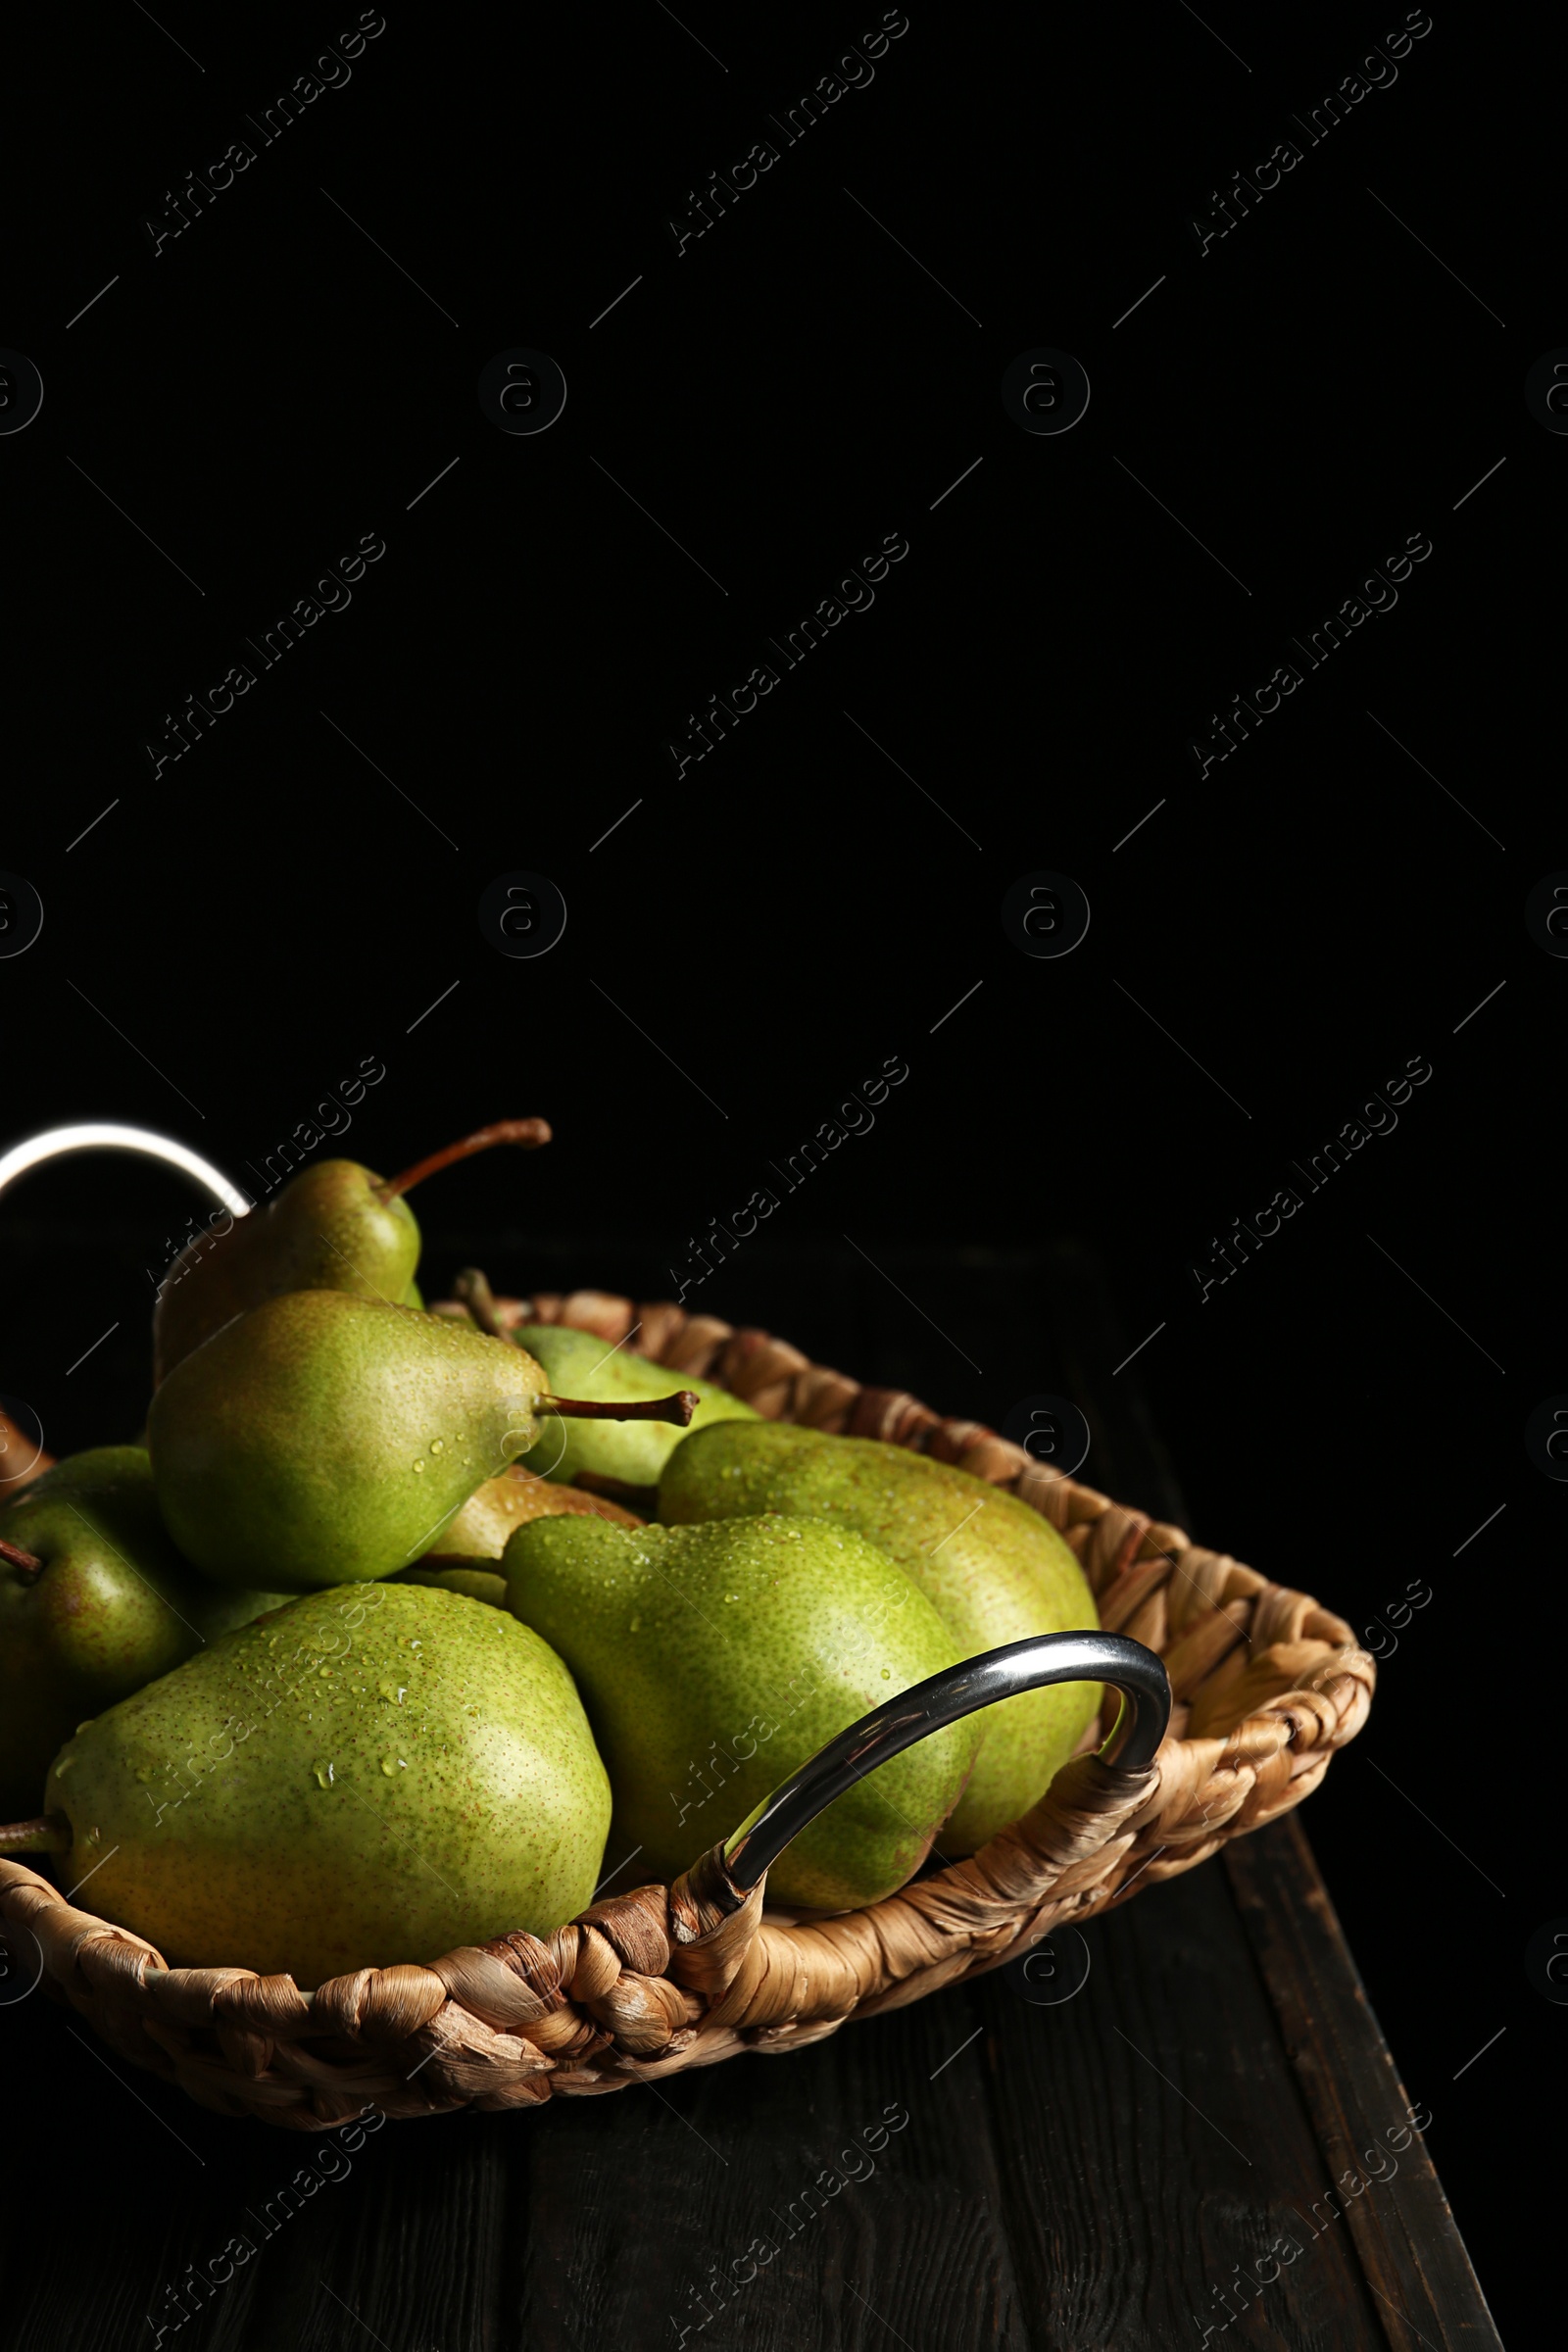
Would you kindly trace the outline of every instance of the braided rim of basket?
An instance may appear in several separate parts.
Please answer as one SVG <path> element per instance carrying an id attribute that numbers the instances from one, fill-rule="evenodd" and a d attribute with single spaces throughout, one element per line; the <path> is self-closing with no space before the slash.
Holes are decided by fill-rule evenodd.
<path id="1" fill-rule="evenodd" d="M 1063 1767 L 1032 1811 L 968 1859 L 938 1869 L 865 1910 L 795 1925 L 763 1913 L 763 1886 L 741 1897 L 715 1846 L 679 1879 L 599 1901 L 544 1941 L 520 1932 L 421 1964 L 361 1970 L 304 1994 L 291 1980 L 233 1967 L 171 1968 L 143 1938 L 72 1906 L 49 1881 L 19 1863 L 0 1861 L 0 1914 L 19 1961 L 34 1939 L 42 1978 L 123 2057 L 176 2082 L 208 2108 L 320 2132 L 373 2108 L 393 2117 L 510 2107 L 608 2091 L 750 2050 L 778 2053 L 1006 1962 L 1053 1929 L 1102 1912 L 1301 1802 L 1368 1715 L 1376 1665 L 1340 1617 L 1226 1555 L 1193 1545 L 1184 1533 L 1048 1469 L 979 1423 L 944 1418 L 905 1392 L 866 1388 L 773 1337 L 680 1308 L 583 1291 L 497 1302 L 502 1322 L 563 1322 L 731 1390 L 767 1417 L 906 1446 L 1005 1488 L 1044 1515 L 1073 1548 L 1097 1596 L 1103 1630 L 1128 1634 L 1163 1656 L 1176 1701 L 1169 1734 L 1149 1772 L 1129 1775 L 1084 1751 Z"/>

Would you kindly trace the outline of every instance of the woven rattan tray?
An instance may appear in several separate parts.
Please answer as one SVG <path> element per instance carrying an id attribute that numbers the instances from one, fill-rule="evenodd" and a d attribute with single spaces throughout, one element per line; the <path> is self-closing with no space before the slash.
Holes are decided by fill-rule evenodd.
<path id="1" fill-rule="evenodd" d="M 433 1960 L 342 1976 L 309 1992 L 238 1966 L 171 1969 L 145 1940 L 71 1905 L 45 1877 L 0 1860 L 0 1917 L 17 1965 L 29 1955 L 50 1994 L 71 2004 L 121 2056 L 179 2084 L 202 2105 L 305 2131 L 324 2131 L 372 2105 L 392 2117 L 533 2105 L 556 2095 L 592 2095 L 750 2051 L 783 2052 L 1014 1958 L 1054 1926 L 1082 1920 L 1201 1861 L 1225 1842 L 1298 1805 L 1367 1717 L 1376 1669 L 1344 1621 L 1311 1599 L 1033 1460 L 975 1422 L 944 1419 L 907 1394 L 864 1388 L 777 1339 L 675 1307 L 581 1292 L 500 1303 L 504 1320 L 563 1321 L 731 1389 L 765 1416 L 909 1446 L 1009 1489 L 1060 1531 L 1086 1570 L 1105 1630 L 1134 1638 L 1163 1658 L 1176 1706 L 1152 1767 L 1129 1772 L 1087 1751 L 1065 1765 L 1031 1812 L 969 1859 L 932 1871 L 865 1911 L 796 1925 L 763 1912 L 764 1885 L 741 1897 L 716 1847 L 672 1886 L 645 1886 L 597 1903 L 544 1941 L 521 1933 Z"/>

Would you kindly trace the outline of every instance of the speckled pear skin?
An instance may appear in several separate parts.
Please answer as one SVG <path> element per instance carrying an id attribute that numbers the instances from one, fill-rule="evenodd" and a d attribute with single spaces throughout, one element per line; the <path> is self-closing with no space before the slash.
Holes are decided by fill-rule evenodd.
<path id="1" fill-rule="evenodd" d="M 160 1291 L 154 1314 L 154 1380 L 160 1384 L 178 1362 L 231 1318 L 286 1292 L 318 1288 L 417 1306 L 422 1304 L 413 1280 L 420 1250 L 419 1229 L 405 1198 L 381 1202 L 372 1189 L 383 1180 L 358 1162 L 331 1158 L 294 1175 L 270 1204 L 233 1221 L 220 1234 L 200 1235 L 179 1254 Z"/>
<path id="2" fill-rule="evenodd" d="M 713 1384 L 652 1362 L 623 1348 L 612 1350 L 601 1338 L 565 1325 L 518 1325 L 513 1337 L 544 1365 L 551 1393 L 592 1401 L 640 1400 L 667 1396 L 682 1388 L 694 1391 L 700 1399 L 691 1430 L 721 1420 L 757 1421 L 755 1409 Z M 563 1483 L 586 1473 L 611 1477 L 632 1487 L 656 1487 L 665 1462 L 689 1433 L 675 1424 L 647 1421 L 620 1424 L 589 1420 L 566 1421 L 545 1413 L 537 1446 L 523 1463 L 529 1471 Z"/>
<path id="3" fill-rule="evenodd" d="M 204 1572 L 220 1581 L 297 1591 L 384 1577 L 427 1552 L 477 1485 L 498 1472 L 538 1435 L 533 1406 L 545 1375 L 525 1351 L 448 1319 L 325 1290 L 304 1290 L 274 1298 L 224 1326 L 176 1367 L 155 1394 L 147 1430 L 158 1503 L 176 1545 Z"/>
<path id="4" fill-rule="evenodd" d="M 458 1557 L 498 1562 L 514 1528 L 538 1517 L 573 1514 L 600 1517 L 628 1528 L 642 1525 L 642 1519 L 612 1501 L 533 1474 L 518 1464 L 500 1477 L 483 1482 L 442 1533 L 438 1548 L 443 1561 Z"/>
<path id="5" fill-rule="evenodd" d="M 70 1817 L 74 1845 L 54 1866 L 63 1888 L 92 1872 L 92 1911 L 149 1939 L 172 1965 L 234 1965 L 293 1976 L 303 1989 L 362 1967 L 424 1961 L 519 1928 L 544 1936 L 590 1902 L 601 1869 L 611 1806 L 608 1781 L 567 1670 L 543 1641 L 505 1612 L 451 1592 L 381 1584 L 361 1591 L 317 1592 L 225 1638 L 82 1729 L 60 1753 L 49 1776 L 45 1805 Z"/>
<path id="6" fill-rule="evenodd" d="M 499 1572 L 499 1561 L 490 1567 L 442 1564 L 438 1557 L 428 1554 L 425 1561 L 412 1568 L 400 1571 L 389 1582 L 396 1584 L 412 1584 L 466 1595 L 493 1607 L 505 1608 L 507 1590 L 505 1579 Z"/>
<path id="7" fill-rule="evenodd" d="M 398 1571 L 393 1581 L 415 1583 L 469 1594 L 494 1606 L 506 1606 L 506 1583 L 499 1570 L 506 1544 L 516 1527 L 538 1517 L 576 1514 L 598 1517 L 625 1527 L 642 1526 L 642 1520 L 609 1499 L 531 1475 L 514 1464 L 510 1471 L 478 1488 L 440 1536 L 438 1547 L 412 1567 Z"/>
<path id="8" fill-rule="evenodd" d="M 612 1842 L 616 1855 L 640 1847 L 634 1872 L 671 1879 L 743 1823 L 764 1797 L 838 1733 L 911 1685 L 956 1662 L 961 1654 L 933 1607 L 888 1557 L 852 1530 L 778 1515 L 715 1525 L 625 1531 L 588 1519 L 537 1519 L 511 1538 L 505 1557 L 510 1608 L 559 1649 L 574 1676 L 615 1792 Z M 826 1912 L 860 1907 L 897 1889 L 920 1865 L 959 1793 L 973 1759 L 980 1727 L 971 1717 L 909 1747 L 836 1800 L 782 1855 L 768 1876 L 771 1901 Z"/>
<path id="9" fill-rule="evenodd" d="M 171 1543 L 158 1512 L 147 1453 L 134 1446 L 96 1448 L 59 1461 L 0 1511 L 0 1536 L 45 1563 L 37 1579 L 0 1561 L 0 1817 L 36 1814 L 50 1761 L 77 1724 L 162 1675 L 213 1638 L 278 1604 L 282 1594 L 216 1585 L 196 1572 Z"/>
<path id="10" fill-rule="evenodd" d="M 665 1522 L 714 1521 L 770 1510 L 795 1513 L 853 1528 L 879 1545 L 914 1580 L 948 1625 L 964 1657 L 1033 1635 L 1099 1627 L 1094 1597 L 1070 1549 L 1049 1523 L 1019 1499 L 960 1470 L 876 1440 L 841 1438 L 785 1424 L 760 1422 L 752 1428 L 717 1428 L 696 1436 L 673 1456 L 661 1481 L 659 1510 Z M 975 1770 L 943 1835 L 943 1851 L 967 1854 L 1028 1811 L 1071 1753 L 1102 1700 L 1099 1684 L 1071 1684 L 1021 1694 L 986 1710 Z"/>

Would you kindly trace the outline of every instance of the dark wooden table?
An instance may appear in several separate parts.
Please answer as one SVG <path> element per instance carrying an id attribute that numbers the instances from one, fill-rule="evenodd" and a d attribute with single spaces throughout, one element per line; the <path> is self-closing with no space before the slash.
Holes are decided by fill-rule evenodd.
<path id="1" fill-rule="evenodd" d="M 386 2127 L 354 2148 L 212 2117 L 107 2053 L 42 1995 L 0 2008 L 4 2180 L 0 2186 L 0 2352 L 148 2352 L 160 2342 L 199 2352 L 580 2352 L 595 2346 L 956 2352 L 992 2344 L 1038 2352 L 1130 2352 L 1207 2344 L 1484 2352 L 1499 2341 L 1296 1814 L 1061 1943 L 1058 1973 L 1022 1986 L 1006 1972 L 856 2027 L 789 2058 L 749 2057 L 660 2084 L 512 2116 L 458 2116 Z M 1054 1263 L 1049 1383 L 1088 1400 L 1102 1483 L 1180 1521 L 1181 1500 L 1125 1383 L 1102 1386 L 1104 1305 L 1091 1271 L 1077 1258 Z M 899 1336 L 867 1287 L 845 1294 L 841 1347 L 798 1330 L 803 1343 L 871 1378 L 899 1377 Z M 743 1311 L 789 1330 L 790 1316 L 762 1298 Z"/>

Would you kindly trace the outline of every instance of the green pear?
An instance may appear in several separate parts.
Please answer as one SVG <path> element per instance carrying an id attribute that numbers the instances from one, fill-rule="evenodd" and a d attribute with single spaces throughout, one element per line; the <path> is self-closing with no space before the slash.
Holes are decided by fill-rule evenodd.
<path id="1" fill-rule="evenodd" d="M 777 1515 L 701 1526 L 624 1530 L 585 1517 L 539 1518 L 517 1530 L 505 1551 L 509 1608 L 558 1649 L 574 1676 L 612 1782 L 615 1847 L 636 1849 L 636 1870 L 670 1879 L 738 1828 L 759 1803 L 829 1740 L 887 1699 L 958 1661 L 961 1653 L 931 1603 L 885 1554 L 852 1530 Z M 911 1745 L 833 1802 L 773 1866 L 769 1882 L 773 1900 L 827 1913 L 865 1905 L 896 1889 L 920 1866 L 961 1789 L 979 1740 L 979 1719 L 968 1718 Z"/>
<path id="2" fill-rule="evenodd" d="M 596 1335 L 563 1325 L 521 1324 L 511 1336 L 544 1365 L 552 1391 L 589 1400 L 633 1401 L 658 1397 L 677 1379 L 699 1398 L 691 1429 L 723 1420 L 758 1421 L 755 1409 L 716 1385 L 685 1374 L 675 1374 L 623 1348 L 613 1349 Z M 542 1414 L 538 1443 L 524 1460 L 525 1469 L 558 1482 L 580 1482 L 583 1476 L 608 1479 L 617 1488 L 652 1489 L 685 1434 L 679 1427 L 650 1422 L 565 1422 L 550 1413 Z"/>
<path id="3" fill-rule="evenodd" d="M 497 1569 L 486 1570 L 477 1566 L 466 1566 L 444 1561 L 436 1555 L 427 1555 L 426 1560 L 412 1568 L 401 1570 L 387 1582 L 400 1585 L 416 1585 L 462 1594 L 497 1608 L 505 1608 L 507 1590 L 505 1579 Z"/>
<path id="4" fill-rule="evenodd" d="M 867 1537 L 900 1565 L 934 1605 L 966 1656 L 1034 1635 L 1099 1627 L 1094 1597 L 1071 1550 L 1048 1522 L 1018 1498 L 960 1470 L 880 1441 L 841 1438 L 778 1422 L 699 1432 L 674 1452 L 661 1480 L 659 1517 L 672 1523 L 724 1520 L 774 1510 L 814 1518 Z M 1067 1758 L 1101 1703 L 1100 1685 L 1070 1684 L 1019 1694 L 986 1710 L 976 1768 L 943 1835 L 944 1851 L 969 1853 L 1027 1812 Z"/>
<path id="5" fill-rule="evenodd" d="M 423 1303 L 414 1278 L 420 1248 L 419 1229 L 403 1196 L 427 1175 L 501 1141 L 531 1149 L 551 1140 L 547 1122 L 531 1118 L 487 1127 L 388 1181 L 349 1159 L 329 1159 L 296 1174 L 266 1208 L 251 1210 L 217 1233 L 199 1235 L 176 1259 L 159 1292 L 154 1314 L 154 1380 L 160 1384 L 177 1363 L 231 1318 L 288 1291 L 323 1289 L 418 1307 Z"/>
<path id="6" fill-rule="evenodd" d="M 476 1487 L 536 1441 L 543 1371 L 522 1349 L 451 1320 L 327 1289 L 290 1291 L 232 1320 L 178 1364 L 155 1393 L 147 1428 L 158 1502 L 173 1542 L 199 1568 L 221 1582 L 301 1590 L 384 1577 L 427 1553 Z"/>
<path id="7" fill-rule="evenodd" d="M 444 1561 L 459 1557 L 482 1561 L 500 1561 L 512 1534 L 519 1526 L 541 1516 L 589 1515 L 632 1529 L 643 1525 L 641 1518 L 612 1500 L 534 1474 L 519 1463 L 478 1487 L 445 1530 L 437 1547 Z"/>
<path id="8" fill-rule="evenodd" d="M 519 1929 L 544 1937 L 592 1900 L 611 1813 L 608 1782 L 567 1670 L 542 1640 L 505 1613 L 453 1593 L 380 1585 L 352 1593 L 319 1592 L 225 1638 L 83 1727 L 55 1759 L 45 1792 L 45 1810 L 70 1826 L 62 1885 L 91 1877 L 92 1910 L 149 1939 L 172 1965 L 233 1965 L 292 1976 L 303 1988 L 362 1968 L 423 1962 Z"/>
<path id="9" fill-rule="evenodd" d="M 203 1644 L 278 1603 L 282 1594 L 213 1585 L 178 1555 L 159 1517 L 147 1453 L 135 1447 L 117 1446 L 68 1457 L 47 1470 L 0 1511 L 0 1813 L 27 1812 L 37 1805 L 51 1758 L 77 1724 L 169 1671 Z"/>
<path id="10" fill-rule="evenodd" d="M 608 1499 L 539 1478 L 514 1465 L 504 1477 L 484 1482 L 441 1534 L 439 1547 L 410 1568 L 399 1570 L 392 1582 L 419 1584 L 466 1593 L 495 1606 L 506 1606 L 506 1583 L 498 1571 L 507 1542 L 516 1527 L 540 1516 L 586 1514 L 627 1527 L 643 1525 L 639 1518 Z"/>

